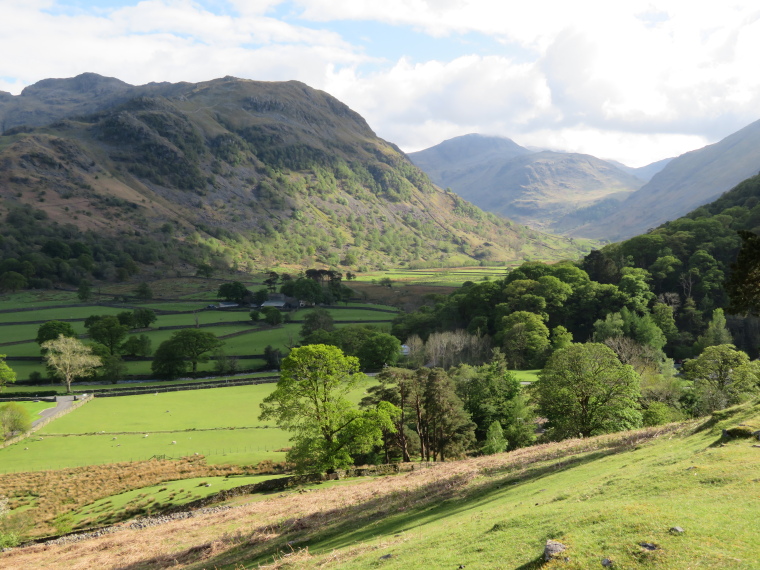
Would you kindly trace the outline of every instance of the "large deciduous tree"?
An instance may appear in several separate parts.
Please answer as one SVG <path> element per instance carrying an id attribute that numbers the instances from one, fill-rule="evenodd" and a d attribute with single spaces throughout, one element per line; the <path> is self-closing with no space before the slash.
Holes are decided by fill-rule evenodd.
<path id="1" fill-rule="evenodd" d="M 91 347 L 85 345 L 77 339 L 60 335 L 58 339 L 50 340 L 43 343 L 40 347 L 46 351 L 44 357 L 48 365 L 67 388 L 67 392 L 71 392 L 71 384 L 74 378 L 93 376 L 96 368 L 101 365 L 101 359 L 92 354 Z"/>
<path id="2" fill-rule="evenodd" d="M 116 316 L 109 315 L 107 316 L 102 316 L 93 322 L 88 328 L 90 338 L 106 347 L 111 355 L 117 355 L 119 346 L 129 332 L 129 326 L 123 325 Z"/>
<path id="3" fill-rule="evenodd" d="M 152 365 L 152 371 L 162 377 L 175 378 L 187 371 L 189 364 L 193 373 L 197 372 L 197 366 L 199 362 L 204 362 L 208 360 L 208 353 L 220 347 L 223 343 L 213 333 L 196 329 L 184 329 L 174 332 L 169 339 L 161 343 L 156 351 Z"/>
<path id="4" fill-rule="evenodd" d="M 641 414 L 639 408 L 640 384 L 639 377 L 631 366 L 622 364 L 612 350 L 604 345 L 596 343 L 574 344 L 553 353 L 534 386 L 534 393 L 539 414 L 548 419 L 548 436 L 555 440 L 579 436 L 586 437 L 609 432 L 635 428 L 641 426 Z"/>
<path id="5" fill-rule="evenodd" d="M 731 343 L 708 347 L 695 359 L 687 361 L 684 365 L 684 370 L 686 378 L 694 382 L 694 390 L 698 404 L 698 412 L 705 414 L 739 403 L 758 391 L 760 376 L 760 366 L 755 362 L 750 362 L 749 357 L 744 352 L 736 350 Z"/>
<path id="6" fill-rule="evenodd" d="M 40 325 L 35 341 L 40 345 L 49 340 L 57 339 L 61 335 L 66 337 L 77 338 L 77 334 L 70 323 L 61 321 L 53 320 Z"/>
<path id="7" fill-rule="evenodd" d="M 222 298 L 228 301 L 233 301 L 241 304 L 250 293 L 243 283 L 238 281 L 234 281 L 229 283 L 225 283 L 219 286 L 217 294 L 217 298 Z"/>
<path id="8" fill-rule="evenodd" d="M 287 456 L 296 466 L 299 471 L 331 470 L 348 467 L 353 463 L 352 454 L 363 453 L 382 443 L 383 431 L 391 431 L 395 429 L 393 420 L 400 411 L 389 402 L 381 402 L 372 410 L 360 411 L 345 397 L 358 383 L 359 362 L 357 358 L 345 355 L 337 347 L 317 344 L 296 348 L 282 362 L 280 379 L 276 388 L 262 403 L 260 420 L 274 420 L 278 426 L 291 432 L 292 447 Z"/>

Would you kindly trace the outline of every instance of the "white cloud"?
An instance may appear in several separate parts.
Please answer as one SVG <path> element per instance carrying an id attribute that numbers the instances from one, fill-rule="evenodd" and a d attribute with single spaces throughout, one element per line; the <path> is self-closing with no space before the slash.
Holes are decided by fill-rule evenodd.
<path id="1" fill-rule="evenodd" d="M 539 0 L 518 4 L 485 0 L 233 0 L 144 0 L 116 10 L 59 11 L 55 0 L 1 0 L 0 21 L 13 22 L 0 36 L 1 53 L 14 55 L 0 60 L 0 89 L 18 93 L 23 86 L 47 77 L 67 77 L 89 70 L 137 84 L 153 81 L 199 81 L 229 75 L 262 80 L 300 80 L 334 94 L 360 113 L 380 135 L 412 151 L 457 135 L 476 132 L 509 136 L 521 144 L 567 148 L 633 163 L 670 156 L 724 137 L 758 118 L 760 106 L 760 78 L 755 69 L 760 46 L 760 10 L 748 2 L 697 3 L 677 0 L 611 2 L 607 0 Z M 455 42 L 460 55 L 434 59 L 409 51 L 406 56 L 374 60 L 330 27 L 333 20 L 386 23 L 445 40 L 465 33 L 490 40 L 488 52 L 468 53 L 467 42 Z M 391 35 L 374 37 L 371 45 L 398 44 Z"/>

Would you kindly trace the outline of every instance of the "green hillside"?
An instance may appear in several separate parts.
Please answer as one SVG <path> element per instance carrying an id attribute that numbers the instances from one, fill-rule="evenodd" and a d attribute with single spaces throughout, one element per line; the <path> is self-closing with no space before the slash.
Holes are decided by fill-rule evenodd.
<path id="1" fill-rule="evenodd" d="M 104 565 L 129 552 L 132 568 L 155 568 L 171 563 L 183 568 L 257 568 L 260 563 L 275 568 L 449 568 L 596 568 L 606 559 L 619 568 L 756 568 L 756 523 L 760 510 L 757 469 L 758 443 L 755 438 L 722 435 L 724 428 L 734 435 L 760 430 L 760 405 L 757 401 L 716 413 L 708 419 L 584 439 L 568 440 L 491 456 L 441 464 L 391 476 L 334 482 L 260 499 L 234 500 L 238 507 L 223 514 L 200 515 L 199 521 L 174 522 L 157 532 L 151 529 L 122 532 L 105 538 L 66 546 L 65 560 L 59 548 L 17 550 L 6 554 L 5 563 L 29 567 L 51 562 Z M 567 546 L 562 559 L 542 566 L 545 541 L 556 540 Z M 141 554 L 134 554 L 132 541 L 141 541 Z M 109 552 L 97 546 L 107 539 Z"/>
<path id="2" fill-rule="evenodd" d="M 1 232 L 2 273 L 14 272 L 0 283 L 6 289 L 44 287 L 57 282 L 78 283 L 81 279 L 124 280 L 130 276 L 195 271 L 199 265 L 246 271 L 271 267 L 305 267 L 321 264 L 355 271 L 399 266 L 432 267 L 483 264 L 499 265 L 525 257 L 552 259 L 579 253 L 581 245 L 570 240 L 543 235 L 481 210 L 452 193 L 437 188 L 395 145 L 379 139 L 360 116 L 330 95 L 297 82 L 270 83 L 226 78 L 195 84 L 154 84 L 138 87 L 112 82 L 99 90 L 91 74 L 73 90 L 71 80 L 48 80 L 31 87 L 0 109 L 8 129 L 0 137 L 0 216 L 5 221 Z M 52 94 L 70 89 L 70 99 L 55 98 Z M 71 100 L 70 106 L 50 102 Z"/>

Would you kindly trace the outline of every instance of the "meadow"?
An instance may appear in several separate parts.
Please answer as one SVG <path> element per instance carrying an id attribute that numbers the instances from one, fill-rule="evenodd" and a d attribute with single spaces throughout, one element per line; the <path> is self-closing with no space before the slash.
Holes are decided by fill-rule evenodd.
<path id="1" fill-rule="evenodd" d="M 0 450 L 0 473 L 57 469 L 110 463 L 148 460 L 153 457 L 174 458 L 203 455 L 209 464 L 254 465 L 267 460 L 275 462 L 284 461 L 285 450 L 289 445 L 289 435 L 276 427 L 259 421 L 260 403 L 273 390 L 275 384 L 265 384 L 95 399 L 74 411 L 50 423 L 25 440 Z M 351 401 L 358 402 L 374 380 L 367 376 L 350 395 Z"/>

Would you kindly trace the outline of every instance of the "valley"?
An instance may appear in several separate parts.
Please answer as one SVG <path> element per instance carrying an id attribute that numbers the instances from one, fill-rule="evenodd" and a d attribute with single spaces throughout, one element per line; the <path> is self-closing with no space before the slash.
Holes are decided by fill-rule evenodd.
<path id="1" fill-rule="evenodd" d="M 378 138 L 364 118 L 333 96 L 296 81 L 262 82 L 226 77 L 204 82 L 133 85 L 89 72 L 70 79 L 46 79 L 0 101 L 0 479 L 0 568 L 370 568 L 383 567 L 586 568 L 601 565 L 624 568 L 755 567 L 753 524 L 760 510 L 755 469 L 760 435 L 760 295 L 757 290 L 760 220 L 755 124 L 706 148 L 637 169 L 587 155 L 521 147 L 509 139 L 468 134 L 408 156 L 393 143 Z M 65 398 L 74 404 L 34 427 L 31 421 Z M 559 558 L 545 559 L 544 548 L 554 540 L 566 549 Z"/>

